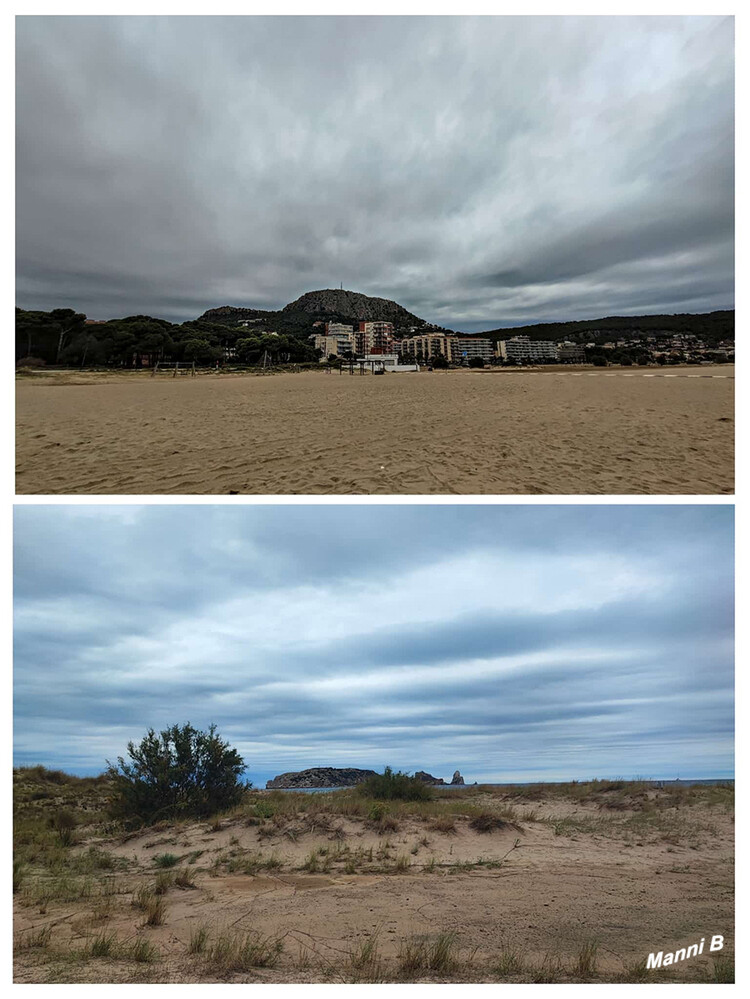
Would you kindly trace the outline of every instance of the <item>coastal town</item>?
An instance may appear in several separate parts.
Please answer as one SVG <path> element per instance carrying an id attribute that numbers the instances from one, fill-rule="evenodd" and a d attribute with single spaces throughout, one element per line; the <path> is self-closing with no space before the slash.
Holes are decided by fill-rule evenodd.
<path id="1" fill-rule="evenodd" d="M 662 334 L 634 332 L 615 339 L 602 340 L 597 331 L 590 331 L 587 339 L 554 341 L 519 335 L 495 341 L 476 335 L 463 335 L 435 329 L 414 328 L 401 338 L 397 336 L 393 323 L 384 321 L 362 321 L 352 325 L 339 322 L 317 323 L 323 329 L 310 335 L 310 339 L 322 362 L 362 360 L 372 365 L 378 361 L 388 370 L 414 370 L 418 365 L 480 367 L 491 365 L 525 366 L 543 364 L 586 364 L 604 365 L 609 362 L 625 365 L 725 363 L 734 361 L 734 341 L 729 339 L 712 346 L 698 334 L 666 332 Z"/>

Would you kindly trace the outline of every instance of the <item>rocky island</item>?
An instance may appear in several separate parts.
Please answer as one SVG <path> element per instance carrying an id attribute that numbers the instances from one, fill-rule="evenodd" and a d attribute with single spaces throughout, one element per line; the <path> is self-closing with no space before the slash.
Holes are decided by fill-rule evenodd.
<path id="1" fill-rule="evenodd" d="M 298 772 L 288 772 L 277 776 L 266 782 L 266 789 L 283 788 L 318 788 L 351 787 L 361 783 L 370 777 L 376 775 L 375 771 L 366 769 L 321 767 L 308 769 Z"/>
<path id="2" fill-rule="evenodd" d="M 350 787 L 355 786 L 376 775 L 376 771 L 367 769 L 347 768 L 319 767 L 296 772 L 283 773 L 266 782 L 266 789 L 325 788 Z M 439 786 L 448 786 L 448 782 L 423 771 L 417 771 L 413 777 L 426 783 Z M 449 785 L 464 785 L 465 781 L 457 769 Z"/>
<path id="3" fill-rule="evenodd" d="M 460 772 L 456 770 L 450 782 L 446 782 L 444 779 L 435 777 L 427 772 L 421 771 L 417 771 L 414 775 L 415 778 L 432 785 L 443 786 L 463 786 L 465 782 Z"/>

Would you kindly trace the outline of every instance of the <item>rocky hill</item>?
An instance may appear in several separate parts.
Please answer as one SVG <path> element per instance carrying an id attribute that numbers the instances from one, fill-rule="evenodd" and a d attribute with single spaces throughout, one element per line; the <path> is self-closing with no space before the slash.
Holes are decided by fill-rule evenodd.
<path id="1" fill-rule="evenodd" d="M 404 308 L 394 301 L 339 289 L 329 289 L 308 292 L 276 312 L 242 307 L 223 306 L 207 310 L 198 320 L 228 325 L 249 321 L 253 325 L 280 331 L 302 334 L 308 333 L 315 321 L 337 321 L 354 323 L 359 320 L 370 321 L 380 320 L 392 322 L 398 330 L 405 331 L 410 328 L 428 326 L 426 322 Z"/>
<path id="2" fill-rule="evenodd" d="M 425 321 L 411 313 L 394 301 L 382 298 L 368 296 L 360 293 L 338 289 L 325 289 L 306 293 L 285 307 L 283 311 L 302 311 L 321 319 L 326 318 L 334 318 L 343 320 L 388 321 L 397 326 L 418 326 L 425 325 Z"/>

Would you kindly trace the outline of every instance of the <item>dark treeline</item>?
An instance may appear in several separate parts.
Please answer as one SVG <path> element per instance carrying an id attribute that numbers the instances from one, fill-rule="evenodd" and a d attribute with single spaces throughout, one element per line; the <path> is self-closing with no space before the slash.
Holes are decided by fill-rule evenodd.
<path id="1" fill-rule="evenodd" d="M 618 316 L 587 320 L 540 324 L 491 330 L 477 335 L 496 341 L 508 339 L 515 336 L 527 336 L 531 339 L 542 340 L 570 340 L 574 342 L 590 341 L 601 342 L 624 336 L 632 337 L 667 336 L 677 334 L 693 334 L 700 337 L 707 343 L 716 344 L 722 340 L 734 340 L 735 314 L 733 309 L 701 314 L 647 315 L 626 317 Z"/>
<path id="2" fill-rule="evenodd" d="M 157 362 L 194 361 L 199 365 L 233 362 L 256 364 L 265 358 L 271 363 L 296 363 L 317 360 L 318 355 L 308 339 L 312 329 L 312 316 L 289 314 L 281 324 L 274 319 L 271 333 L 265 321 L 256 328 L 199 319 L 178 324 L 145 315 L 131 316 L 99 323 L 87 323 L 86 316 L 71 309 L 58 309 L 48 312 L 16 309 L 16 338 L 15 355 L 17 363 L 89 367 L 151 367 Z"/>
<path id="3" fill-rule="evenodd" d="M 143 314 L 89 324 L 85 315 L 70 309 L 57 309 L 47 312 L 16 309 L 16 362 L 22 365 L 57 365 L 71 367 L 109 367 L 128 368 L 151 367 L 158 362 L 193 362 L 204 367 L 232 363 L 254 365 L 262 362 L 274 364 L 315 362 L 319 355 L 308 338 L 321 327 L 312 325 L 321 321 L 321 315 L 288 308 L 274 312 L 226 307 L 212 310 L 197 319 L 177 324 Z M 496 341 L 524 334 L 534 339 L 596 344 L 586 351 L 588 362 L 599 354 L 615 362 L 600 345 L 618 339 L 643 340 L 691 333 L 709 347 L 734 338 L 734 310 L 708 313 L 607 318 L 499 329 L 476 335 Z M 352 323 L 344 315 L 328 314 L 325 319 Z M 624 351 L 637 361 L 632 342 Z M 396 335 L 409 333 L 406 329 L 396 329 Z"/>

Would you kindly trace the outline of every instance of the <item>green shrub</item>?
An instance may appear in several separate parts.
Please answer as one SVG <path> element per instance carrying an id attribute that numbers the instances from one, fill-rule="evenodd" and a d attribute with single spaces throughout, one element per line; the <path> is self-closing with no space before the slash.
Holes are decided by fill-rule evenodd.
<path id="1" fill-rule="evenodd" d="M 76 824 L 75 816 L 68 810 L 62 810 L 57 812 L 50 822 L 57 833 L 60 844 L 64 847 L 73 845 L 75 838 L 74 832 Z"/>
<path id="2" fill-rule="evenodd" d="M 386 767 L 383 773 L 370 777 L 358 786 L 359 793 L 367 797 L 383 800 L 426 801 L 433 799 L 433 791 L 429 785 L 414 777 L 402 772 L 394 772 L 390 767 Z"/>
<path id="3" fill-rule="evenodd" d="M 119 756 L 116 764 L 108 763 L 107 776 L 113 785 L 111 812 L 113 817 L 152 823 L 161 818 L 180 816 L 208 817 L 237 805 L 245 789 L 239 778 L 247 767 L 239 753 L 220 738 L 213 724 L 206 733 L 194 729 L 189 723 L 183 726 L 174 725 L 158 734 L 151 728 L 137 747 L 133 742 L 128 743 L 129 763 Z"/>

